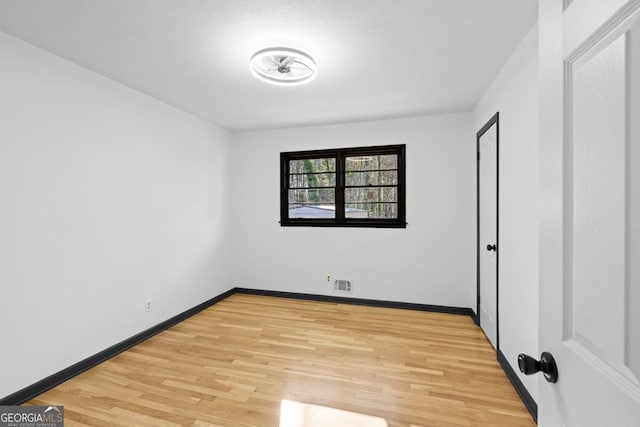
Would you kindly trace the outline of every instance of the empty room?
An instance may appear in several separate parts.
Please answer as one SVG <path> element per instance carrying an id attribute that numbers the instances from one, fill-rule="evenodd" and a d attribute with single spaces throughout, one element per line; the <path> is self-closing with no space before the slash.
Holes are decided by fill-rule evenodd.
<path id="1" fill-rule="evenodd" d="M 425 427 L 448 426 L 638 427 L 640 421 L 640 0 L 0 0 L 0 427 L 121 426 L 314 427 Z"/>

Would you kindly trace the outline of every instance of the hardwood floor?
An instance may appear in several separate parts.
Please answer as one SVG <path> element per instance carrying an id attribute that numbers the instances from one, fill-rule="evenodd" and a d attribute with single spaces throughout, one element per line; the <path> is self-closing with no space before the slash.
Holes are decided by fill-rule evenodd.
<path id="1" fill-rule="evenodd" d="M 393 427 L 462 426 L 536 426 L 497 362 L 494 351 L 480 329 L 467 316 L 235 294 L 178 325 L 52 389 L 27 403 L 41 405 L 64 405 L 66 425 L 231 426 L 279 427 L 282 399 L 378 417 Z M 363 424 L 339 422 L 313 424 L 313 426 L 344 427 L 386 425 L 377 423 Z M 307 408 L 307 420 L 318 414 Z"/>

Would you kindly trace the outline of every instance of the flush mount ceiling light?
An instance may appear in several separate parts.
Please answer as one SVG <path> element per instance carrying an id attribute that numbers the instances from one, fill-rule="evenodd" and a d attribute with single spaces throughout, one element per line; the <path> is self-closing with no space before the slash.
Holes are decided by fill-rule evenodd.
<path id="1" fill-rule="evenodd" d="M 304 52 L 296 49 L 280 47 L 273 47 L 259 50 L 250 58 L 250 68 L 253 74 L 259 79 L 267 83 L 284 86 L 293 86 L 307 83 L 313 79 L 316 75 L 316 64 L 312 57 Z"/>

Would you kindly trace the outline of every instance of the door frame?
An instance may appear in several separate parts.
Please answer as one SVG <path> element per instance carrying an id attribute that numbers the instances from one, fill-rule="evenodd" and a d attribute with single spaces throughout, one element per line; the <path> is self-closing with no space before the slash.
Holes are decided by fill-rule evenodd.
<path id="1" fill-rule="evenodd" d="M 499 133 L 499 112 L 496 112 L 482 128 L 476 133 L 476 214 L 476 239 L 476 254 L 477 270 L 476 272 L 477 280 L 476 311 L 474 319 L 476 324 L 480 327 L 480 318 L 481 314 L 480 305 L 480 253 L 481 249 L 480 236 L 480 139 L 494 124 L 496 127 L 496 243 L 496 284 L 496 353 L 500 353 L 499 314 L 499 253 L 500 249 L 499 238 L 499 145 L 500 138 Z"/>

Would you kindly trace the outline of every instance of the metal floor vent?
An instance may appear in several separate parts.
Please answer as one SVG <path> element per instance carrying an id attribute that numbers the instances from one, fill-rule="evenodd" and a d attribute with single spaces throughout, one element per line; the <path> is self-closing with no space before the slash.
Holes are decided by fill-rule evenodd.
<path id="1" fill-rule="evenodd" d="M 340 280 L 340 279 L 334 281 L 334 291 L 339 292 L 344 292 L 351 293 L 352 291 L 352 286 L 350 281 L 346 280 Z"/>

